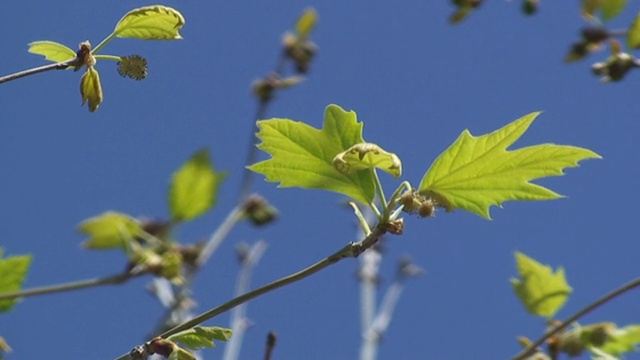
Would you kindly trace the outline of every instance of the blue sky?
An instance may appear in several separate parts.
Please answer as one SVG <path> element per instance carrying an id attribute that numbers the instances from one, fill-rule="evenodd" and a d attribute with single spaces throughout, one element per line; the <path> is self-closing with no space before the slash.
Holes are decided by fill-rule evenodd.
<path id="1" fill-rule="evenodd" d="M 521 16 L 518 2 L 492 1 L 458 27 L 446 24 L 453 7 L 443 1 L 407 1 L 400 5 L 374 1 L 164 2 L 182 12 L 186 19 L 182 41 L 156 42 L 116 39 L 102 52 L 120 55 L 139 53 L 149 60 L 149 78 L 140 82 L 120 78 L 111 62 L 98 63 L 106 99 L 95 114 L 80 106 L 79 74 L 59 70 L 0 85 L 0 195 L 0 245 L 9 254 L 33 254 L 35 258 L 25 286 L 32 287 L 111 274 L 123 270 L 126 258 L 119 252 L 90 252 L 78 246 L 84 238 L 74 230 L 80 221 L 108 210 L 149 217 L 167 218 L 166 194 L 170 175 L 198 149 L 209 147 L 216 167 L 229 173 L 215 210 L 177 230 L 176 236 L 188 243 L 208 237 L 235 203 L 256 105 L 248 86 L 274 68 L 282 35 L 307 6 L 316 7 L 321 19 L 312 37 L 320 49 L 307 81 L 293 89 L 279 93 L 267 116 L 293 118 L 320 128 L 325 107 L 332 103 L 354 110 L 365 124 L 364 138 L 400 155 L 404 166 L 403 178 L 417 185 L 434 158 L 466 128 L 476 135 L 488 133 L 531 111 L 544 111 L 516 147 L 549 142 L 587 147 L 604 156 L 568 171 L 566 176 L 538 181 L 568 198 L 549 202 L 505 203 L 504 209 L 492 208 L 493 222 L 462 211 L 426 219 L 405 218 L 405 235 L 386 237 L 381 292 L 391 281 L 397 258 L 408 253 L 427 275 L 408 283 L 380 349 L 380 359 L 501 359 L 518 352 L 517 336 L 539 337 L 545 325 L 541 319 L 528 315 L 513 294 L 508 279 L 515 275 L 513 252 L 519 250 L 545 263 L 564 267 L 574 292 L 558 316 L 564 318 L 605 293 L 637 276 L 637 180 L 640 176 L 636 139 L 640 128 L 636 73 L 619 84 L 601 84 L 590 72 L 589 61 L 606 57 L 603 52 L 583 62 L 567 66 L 561 60 L 583 24 L 575 2 L 543 2 L 539 15 L 529 18 Z M 111 359 L 143 341 L 164 310 L 144 289 L 148 277 L 122 285 L 26 299 L 0 321 L 0 333 L 15 350 L 8 359 L 62 358 Z M 201 312 L 231 298 L 238 266 L 233 247 L 242 241 L 266 240 L 270 245 L 251 282 L 255 287 L 306 267 L 355 239 L 355 217 L 341 206 L 341 196 L 316 190 L 281 189 L 257 177 L 253 187 L 280 209 L 281 218 L 271 227 L 256 229 L 244 224 L 235 229 L 199 276 L 194 290 Z M 254 324 L 245 337 L 241 359 L 261 358 L 267 331 L 279 333 L 275 359 L 355 359 L 360 345 L 357 260 L 346 260 L 306 280 L 250 302 L 248 314 Z M 45 63 L 42 58 L 26 52 L 29 41 L 52 40 L 74 47 L 83 40 L 100 41 L 127 10 L 150 3 L 82 2 L 72 0 L 66 3 L 5 1 L 0 7 L 3 13 L 0 67 L 2 75 Z M 632 292 L 583 319 L 584 323 L 614 321 L 621 325 L 637 322 L 638 293 Z M 628 26 L 634 9 L 615 21 L 611 27 Z M 205 353 L 207 359 L 221 358 L 223 344 Z M 228 326 L 227 314 L 206 323 Z M 400 182 L 384 177 L 389 190 Z"/>

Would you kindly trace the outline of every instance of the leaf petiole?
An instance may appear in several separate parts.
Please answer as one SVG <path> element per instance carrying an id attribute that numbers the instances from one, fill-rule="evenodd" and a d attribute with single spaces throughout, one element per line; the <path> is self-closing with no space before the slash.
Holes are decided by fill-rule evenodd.
<path id="1" fill-rule="evenodd" d="M 122 61 L 122 57 L 113 55 L 95 55 L 95 59 L 98 60 L 107 60 L 118 61 Z"/>
<path id="2" fill-rule="evenodd" d="M 371 232 L 371 230 L 364 216 L 356 203 L 352 202 L 349 202 L 349 204 L 353 209 L 355 214 L 358 219 L 361 229 L 365 235 L 366 236 L 368 236 Z"/>

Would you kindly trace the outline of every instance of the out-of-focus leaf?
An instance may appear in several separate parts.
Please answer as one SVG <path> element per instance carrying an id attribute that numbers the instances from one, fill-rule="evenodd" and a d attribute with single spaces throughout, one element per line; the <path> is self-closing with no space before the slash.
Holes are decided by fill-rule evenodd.
<path id="1" fill-rule="evenodd" d="M 601 7 L 603 0 L 582 0 L 582 5 L 581 10 L 582 16 L 586 18 L 588 20 L 592 20 L 596 19 L 596 13 Z"/>
<path id="2" fill-rule="evenodd" d="M 604 20 L 609 20 L 613 18 L 619 14 L 624 8 L 626 6 L 627 0 L 606 0 L 601 2 L 600 9 L 601 7 L 602 16 Z"/>
<path id="3" fill-rule="evenodd" d="M 632 23 L 627 31 L 626 39 L 627 41 L 627 45 L 629 49 L 636 49 L 640 48 L 640 12 L 634 19 Z"/>
<path id="4" fill-rule="evenodd" d="M 168 360 L 196 360 L 196 358 L 192 353 L 187 350 L 183 349 L 179 347 L 176 347 L 169 357 Z"/>
<path id="5" fill-rule="evenodd" d="M 576 167 L 579 161 L 590 158 L 601 158 L 594 152 L 584 148 L 551 144 L 541 144 L 511 151 L 506 150 L 525 133 L 539 113 L 531 113 L 491 133 L 476 137 L 466 129 L 452 145 L 437 158 L 424 176 L 418 188 L 419 192 L 425 196 L 434 198 L 450 212 L 455 208 L 466 210 L 490 220 L 489 210 L 492 205 L 501 206 L 503 202 L 511 200 L 547 200 L 560 198 L 560 195 L 542 186 L 530 183 L 531 180 L 547 177 L 564 175 L 563 168 Z"/>
<path id="6" fill-rule="evenodd" d="M 554 273 L 550 267 L 542 264 L 527 256 L 517 251 L 515 257 L 520 279 L 511 278 L 511 283 L 517 296 L 528 311 L 532 314 L 547 318 L 551 318 L 564 304 L 572 290 L 566 281 L 563 268 L 560 268 Z"/>
<path id="7" fill-rule="evenodd" d="M 622 328 L 619 328 L 611 332 L 609 340 L 604 345 L 599 348 L 609 354 L 616 356 L 629 352 L 636 351 L 639 343 L 640 345 L 640 325 L 629 325 Z"/>
<path id="8" fill-rule="evenodd" d="M 315 26 L 317 22 L 317 17 L 318 19 L 317 13 L 314 8 L 310 8 L 305 10 L 296 23 L 295 30 L 296 28 L 296 32 L 301 39 L 308 37 Z"/>
<path id="9" fill-rule="evenodd" d="M 78 225 L 78 231 L 89 236 L 83 243 L 83 247 L 95 250 L 101 250 L 127 248 L 126 244 L 143 232 L 138 221 L 125 214 L 114 212 L 106 212 L 102 214 L 88 219 Z"/>
<path id="10" fill-rule="evenodd" d="M 402 165 L 400 160 L 397 155 L 386 151 L 376 144 L 370 143 L 361 143 L 353 146 L 335 156 L 333 162 L 334 166 L 342 173 L 348 174 L 365 169 L 378 168 L 390 174 L 396 178 L 400 176 L 402 171 Z"/>
<path id="11" fill-rule="evenodd" d="M 32 259 L 31 255 L 11 256 L 4 258 L 3 257 L 4 250 L 0 248 L 0 293 L 14 292 L 19 290 L 27 274 Z M 8 300 L 0 300 L 0 313 L 10 311 L 17 301 L 17 299 L 12 299 Z M 5 344 L 1 337 L 0 345 Z"/>
<path id="12" fill-rule="evenodd" d="M 82 97 L 82 106 L 88 101 L 88 107 L 90 112 L 93 112 L 97 110 L 103 100 L 103 94 L 101 85 L 100 78 L 98 71 L 92 66 L 87 68 L 87 70 L 81 79 L 80 86 L 80 90 Z"/>
<path id="13" fill-rule="evenodd" d="M 330 105 L 326 108 L 323 129 L 316 129 L 304 123 L 286 119 L 274 119 L 258 121 L 258 138 L 262 141 L 257 147 L 271 155 L 270 159 L 249 166 L 250 170 L 265 175 L 267 181 L 279 182 L 281 187 L 295 187 L 323 189 L 343 194 L 365 204 L 369 204 L 375 196 L 374 180 L 370 172 L 362 171 L 349 174 L 342 174 L 332 165 L 335 156 L 356 144 L 365 142 L 362 136 L 363 123 L 358 122 L 354 111 L 347 112 L 336 105 Z"/>
<path id="14" fill-rule="evenodd" d="M 226 341 L 230 339 L 232 333 L 231 329 L 219 327 L 210 327 L 196 326 L 196 327 L 183 331 L 177 333 L 167 338 L 169 340 L 181 343 L 181 344 L 190 349 L 195 350 L 206 348 L 210 348 L 215 346 L 213 340 Z"/>
<path id="15" fill-rule="evenodd" d="M 225 175 L 215 172 L 210 160 L 208 149 L 202 149 L 196 153 L 179 169 L 173 175 L 169 191 L 169 207 L 173 221 L 187 221 L 202 215 L 214 205 L 217 199 L 218 188 Z"/>
<path id="16" fill-rule="evenodd" d="M 62 62 L 71 60 L 76 57 L 76 52 L 70 48 L 62 44 L 56 42 L 50 41 L 37 41 L 29 43 L 29 47 L 28 52 L 31 53 L 44 56 L 46 60 L 54 62 Z"/>
<path id="17" fill-rule="evenodd" d="M 170 7 L 158 5 L 147 6 L 131 10 L 120 19 L 115 28 L 113 35 L 122 38 L 135 38 L 147 40 L 167 40 L 182 39 L 179 31 L 185 23 L 185 20 L 181 13 Z"/>

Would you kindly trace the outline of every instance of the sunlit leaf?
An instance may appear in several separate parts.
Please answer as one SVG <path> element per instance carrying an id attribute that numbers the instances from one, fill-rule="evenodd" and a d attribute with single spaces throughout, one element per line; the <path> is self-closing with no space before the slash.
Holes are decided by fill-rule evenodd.
<path id="1" fill-rule="evenodd" d="M 297 33 L 300 38 L 304 38 L 308 37 L 315 26 L 317 22 L 317 17 L 318 19 L 317 12 L 312 8 L 305 10 L 298 20 L 295 27 Z"/>
<path id="2" fill-rule="evenodd" d="M 147 40 L 164 40 L 183 39 L 179 33 L 185 22 L 185 20 L 181 13 L 174 9 L 166 6 L 155 5 L 138 8 L 130 11 L 122 17 L 117 24 L 113 34 L 118 37 L 125 38 L 135 38 Z"/>
<path id="3" fill-rule="evenodd" d="M 265 176 L 267 181 L 280 182 L 279 187 L 294 187 L 323 189 L 343 194 L 368 205 L 373 200 L 375 193 L 374 180 L 369 171 L 361 171 L 350 174 L 342 174 L 332 165 L 335 156 L 356 144 L 364 142 L 362 135 L 363 124 L 357 121 L 356 113 L 352 111 L 348 112 L 336 105 L 330 105 L 326 108 L 323 129 L 316 129 L 304 123 L 286 119 L 274 119 L 258 121 L 258 138 L 262 141 L 257 147 L 271 155 L 270 159 L 251 165 L 249 169 Z"/>
<path id="4" fill-rule="evenodd" d="M 626 39 L 628 48 L 633 49 L 640 48 L 640 12 L 634 19 L 632 23 L 627 31 Z"/>
<path id="5" fill-rule="evenodd" d="M 397 155 L 386 151 L 376 144 L 370 143 L 361 143 L 353 146 L 335 156 L 333 162 L 334 166 L 341 172 L 345 174 L 350 174 L 365 169 L 379 168 L 397 178 L 401 175 L 402 169 L 401 162 Z"/>
<path id="6" fill-rule="evenodd" d="M 600 349 L 609 354 L 617 356 L 627 352 L 636 351 L 639 343 L 640 345 L 640 325 L 629 325 L 622 328 L 619 328 L 613 331 L 609 339 Z"/>
<path id="7" fill-rule="evenodd" d="M 93 112 L 97 110 L 103 100 L 103 94 L 100 79 L 99 72 L 92 66 L 87 68 L 87 71 L 83 75 L 81 79 L 80 86 L 80 90 L 82 98 L 82 105 L 88 102 L 89 111 Z"/>
<path id="8" fill-rule="evenodd" d="M 536 261 L 519 252 L 515 252 L 516 263 L 520 279 L 511 278 L 511 283 L 517 296 L 528 311 L 532 314 L 547 318 L 551 318 L 564 304 L 572 290 L 566 281 L 563 268 L 560 268 L 554 273 L 551 268 Z"/>
<path id="9" fill-rule="evenodd" d="M 187 221 L 202 215 L 214 205 L 217 199 L 218 187 L 225 176 L 215 172 L 210 160 L 208 149 L 202 149 L 196 153 L 180 168 L 173 175 L 169 191 L 169 207 L 173 221 Z"/>
<path id="10" fill-rule="evenodd" d="M 30 43 L 29 46 L 28 52 L 35 54 L 44 56 L 46 60 L 54 62 L 62 62 L 71 60 L 76 57 L 76 52 L 70 48 L 62 44 L 56 42 L 50 41 L 36 41 Z"/>
<path id="11" fill-rule="evenodd" d="M 434 198 L 450 212 L 455 208 L 469 211 L 490 220 L 489 208 L 493 205 L 501 207 L 503 202 L 511 200 L 546 200 L 560 198 L 560 195 L 542 186 L 530 183 L 531 180 L 564 174 L 563 169 L 578 166 L 579 161 L 590 158 L 601 158 L 594 152 L 584 148 L 551 144 L 544 144 L 527 147 L 511 151 L 506 149 L 524 134 L 539 113 L 532 113 L 517 120 L 494 132 L 477 137 L 472 135 L 468 130 L 463 131 L 456 141 L 436 159 L 423 178 L 418 188 L 420 193 Z"/>
<path id="12" fill-rule="evenodd" d="M 184 346 L 193 350 L 198 350 L 204 348 L 210 348 L 216 346 L 213 340 L 226 341 L 230 339 L 232 333 L 231 329 L 219 327 L 209 327 L 197 326 L 193 328 L 179 332 L 167 338 L 169 340 L 181 343 Z"/>
<path id="13" fill-rule="evenodd" d="M 138 221 L 131 217 L 125 214 L 110 211 L 88 219 L 78 225 L 78 231 L 88 236 L 88 239 L 83 242 L 83 247 L 95 250 L 102 250 L 126 248 L 126 244 L 129 242 L 143 231 Z"/>
<path id="14" fill-rule="evenodd" d="M 626 6 L 627 0 L 607 0 L 602 2 L 600 6 L 602 14 L 603 20 L 609 20 L 613 18 L 619 14 L 624 8 Z"/>
<path id="15" fill-rule="evenodd" d="M 14 292 L 19 290 L 27 274 L 32 257 L 29 255 L 3 257 L 4 250 L 0 248 L 0 293 Z M 0 300 L 0 313 L 10 311 L 17 301 L 17 299 L 13 299 L 9 300 Z"/>

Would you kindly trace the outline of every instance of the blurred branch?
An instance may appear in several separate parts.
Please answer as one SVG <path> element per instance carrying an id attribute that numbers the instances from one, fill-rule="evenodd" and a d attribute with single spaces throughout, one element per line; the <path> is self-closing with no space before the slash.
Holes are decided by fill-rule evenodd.
<path id="1" fill-rule="evenodd" d="M 208 241 L 204 244 L 192 266 L 188 268 L 184 281 L 178 286 L 171 288 L 169 284 L 156 284 L 154 293 L 163 304 L 169 303 L 168 312 L 153 333 L 159 333 L 178 324 L 187 320 L 190 316 L 189 308 L 192 303 L 191 298 L 191 285 L 199 271 L 207 262 L 238 222 L 243 219 L 246 213 L 247 202 L 252 198 L 248 198 L 241 203 L 237 205 L 229 212 L 224 220 L 217 228 L 210 237 Z M 159 291 L 163 289 L 166 291 Z"/>
<path id="2" fill-rule="evenodd" d="M 388 224 L 384 223 L 375 227 L 371 233 L 361 241 L 350 243 L 333 254 L 314 264 L 296 273 L 286 276 L 254 290 L 233 299 L 223 304 L 213 308 L 197 316 L 192 319 L 161 334 L 160 337 L 166 338 L 181 331 L 189 329 L 248 301 L 277 289 L 304 279 L 346 258 L 353 258 L 358 256 L 368 249 L 375 245 L 393 224 Z M 121 360 L 131 359 L 131 355 L 127 354 L 116 359 Z"/>
<path id="3" fill-rule="evenodd" d="M 541 337 L 513 357 L 512 360 L 523 360 L 535 353 L 537 348 L 542 345 L 545 341 L 558 333 L 585 315 L 611 300 L 622 294 L 639 286 L 640 286 L 640 278 L 637 278 L 626 284 L 603 296 L 594 302 L 588 305 L 584 308 L 580 310 L 546 333 Z"/>
<path id="4" fill-rule="evenodd" d="M 277 337 L 275 333 L 271 331 L 270 331 L 267 337 L 267 342 L 265 352 L 264 360 L 271 360 L 273 351 L 275 347 L 277 341 Z"/>
<path id="5" fill-rule="evenodd" d="M 123 273 L 100 278 L 91 279 L 72 282 L 55 285 L 39 287 L 12 292 L 2 293 L 0 295 L 0 301 L 27 297 L 32 296 L 58 293 L 105 285 L 117 285 L 125 282 L 132 278 L 147 274 L 146 268 L 140 271 L 133 270 Z"/>
<path id="6" fill-rule="evenodd" d="M 253 269 L 258 263 L 268 246 L 266 242 L 261 240 L 249 247 L 242 243 L 238 250 L 241 268 L 238 274 L 236 285 L 235 296 L 239 296 L 245 293 L 249 290 L 251 274 Z M 235 360 L 239 359 L 239 355 L 245 331 L 248 327 L 248 320 L 246 317 L 246 311 L 247 303 L 237 306 L 232 310 L 230 322 L 233 335 L 226 345 L 224 351 L 223 360 Z"/>

